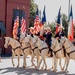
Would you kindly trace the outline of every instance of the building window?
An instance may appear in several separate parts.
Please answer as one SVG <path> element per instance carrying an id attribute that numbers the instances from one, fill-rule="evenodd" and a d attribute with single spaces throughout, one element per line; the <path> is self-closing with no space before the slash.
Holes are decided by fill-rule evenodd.
<path id="1" fill-rule="evenodd" d="M 22 16 L 24 16 L 23 12 L 25 11 L 23 10 L 13 9 L 13 13 L 12 24 L 12 28 L 13 30 L 14 22 L 14 21 L 16 17 L 16 16 L 18 12 L 19 18 L 19 24 L 18 33 L 18 37 L 20 35 L 20 31 L 21 23 Z"/>
<path id="2" fill-rule="evenodd" d="M 6 32 L 6 29 L 3 21 L 0 21 L 0 37 L 1 37 L 5 36 Z"/>
<path id="3" fill-rule="evenodd" d="M 20 25 L 21 25 L 21 21 L 22 17 L 24 14 L 23 15 L 24 10 L 13 9 L 13 24 L 14 26 L 14 21 L 16 17 L 16 16 L 18 12 L 19 18 Z"/>

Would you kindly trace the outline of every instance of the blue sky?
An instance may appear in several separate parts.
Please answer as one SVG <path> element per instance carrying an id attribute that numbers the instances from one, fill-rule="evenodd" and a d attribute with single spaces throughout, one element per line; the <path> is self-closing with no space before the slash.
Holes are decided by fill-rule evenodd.
<path id="1" fill-rule="evenodd" d="M 45 4 L 46 8 L 46 14 L 47 22 L 53 22 L 51 21 L 55 22 L 56 17 L 58 14 L 58 12 L 61 5 L 61 13 L 63 13 L 67 15 L 68 17 L 68 6 L 69 0 L 34 0 L 34 2 L 38 5 L 39 9 L 39 11 L 40 9 L 42 13 L 44 6 Z M 71 0 L 71 2 L 73 10 L 73 14 L 74 24 L 75 22 L 75 0 Z"/>

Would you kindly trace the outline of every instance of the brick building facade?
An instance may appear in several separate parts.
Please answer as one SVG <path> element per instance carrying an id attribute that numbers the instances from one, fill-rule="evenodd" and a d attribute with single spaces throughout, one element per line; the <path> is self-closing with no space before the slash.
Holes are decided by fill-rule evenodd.
<path id="1" fill-rule="evenodd" d="M 28 27 L 29 27 L 29 16 L 30 16 L 30 0 L 0 0 L 0 21 L 3 22 L 6 30 L 5 36 L 9 36 L 9 37 L 12 37 L 12 28 L 13 28 L 13 23 L 12 22 L 13 22 L 13 19 L 14 17 L 13 17 L 15 15 L 15 13 L 18 10 L 21 12 L 21 11 L 25 11 L 25 14 L 26 16 L 25 17 L 26 17 L 26 24 L 27 26 L 26 26 L 28 30 Z M 6 49 L 3 47 L 4 46 L 4 39 L 3 38 L 2 39 L 0 39 L 0 42 L 1 44 L 0 44 L 0 47 L 2 47 L 2 52 L 3 54 L 11 54 L 11 50 L 10 50 L 11 48 L 10 47 L 8 49 Z M 25 7 L 25 9 L 23 7 Z M 18 9 L 17 8 L 18 8 Z M 20 17 L 21 17 L 21 16 Z M 1 24 L 0 24 L 1 25 Z M 1 42 L 2 42 L 2 43 Z"/>

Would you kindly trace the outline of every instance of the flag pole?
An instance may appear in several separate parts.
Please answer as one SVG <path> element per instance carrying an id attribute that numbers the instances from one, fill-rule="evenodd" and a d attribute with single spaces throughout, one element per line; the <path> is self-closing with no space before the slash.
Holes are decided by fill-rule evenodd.
<path id="1" fill-rule="evenodd" d="M 39 17 L 40 15 L 40 21 L 41 19 L 41 9 L 40 12 L 39 10 L 40 14 Z"/>
<path id="2" fill-rule="evenodd" d="M 70 8 L 70 0 L 69 0 L 68 11 L 68 18 L 69 20 Z"/>

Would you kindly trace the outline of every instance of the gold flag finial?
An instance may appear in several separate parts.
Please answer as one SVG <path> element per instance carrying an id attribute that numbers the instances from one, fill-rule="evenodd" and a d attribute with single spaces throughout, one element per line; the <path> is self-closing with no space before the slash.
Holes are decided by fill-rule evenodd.
<path id="1" fill-rule="evenodd" d="M 23 9 L 25 9 L 25 6 L 23 6 Z"/>
<path id="2" fill-rule="evenodd" d="M 19 10 L 19 7 L 16 8 Z"/>

